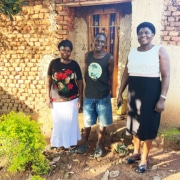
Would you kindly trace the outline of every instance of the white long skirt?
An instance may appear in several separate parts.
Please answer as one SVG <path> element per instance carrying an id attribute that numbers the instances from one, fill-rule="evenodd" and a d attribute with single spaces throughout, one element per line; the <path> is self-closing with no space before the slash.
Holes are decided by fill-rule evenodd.
<path id="1" fill-rule="evenodd" d="M 53 126 L 51 138 L 51 147 L 61 147 L 68 148 L 71 146 L 77 145 L 77 143 L 81 138 L 81 137 L 78 120 L 78 100 L 77 98 L 70 101 L 62 102 L 53 102 L 52 107 Z"/>

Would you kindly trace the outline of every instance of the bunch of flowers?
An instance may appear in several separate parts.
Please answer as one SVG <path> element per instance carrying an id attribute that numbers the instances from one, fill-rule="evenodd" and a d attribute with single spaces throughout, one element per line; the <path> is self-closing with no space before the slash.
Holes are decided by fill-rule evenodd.
<path id="1" fill-rule="evenodd" d="M 68 69 L 61 72 L 55 73 L 54 72 L 53 79 L 53 88 L 58 90 L 58 94 L 61 96 L 68 96 L 68 95 L 70 91 L 73 87 L 73 84 L 69 81 L 72 79 L 74 79 L 74 73 L 72 72 L 73 71 Z"/>

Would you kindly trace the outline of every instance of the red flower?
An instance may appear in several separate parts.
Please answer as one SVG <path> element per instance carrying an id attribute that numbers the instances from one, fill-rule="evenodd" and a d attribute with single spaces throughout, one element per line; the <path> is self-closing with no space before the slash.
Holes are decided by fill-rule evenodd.
<path id="1" fill-rule="evenodd" d="M 58 80 L 63 80 L 68 76 L 64 73 L 60 72 L 56 74 L 57 81 Z"/>
<path id="2" fill-rule="evenodd" d="M 53 84 L 53 88 L 56 89 L 59 87 L 55 84 Z"/>
<path id="3" fill-rule="evenodd" d="M 67 69 L 65 72 L 68 76 L 69 73 L 71 75 L 73 73 L 72 70 Z"/>
<path id="4" fill-rule="evenodd" d="M 54 84 L 53 88 L 56 89 L 57 89 L 59 95 L 62 96 L 68 96 L 71 90 L 72 90 L 74 86 L 71 82 L 70 84 L 71 78 L 72 80 L 74 78 L 74 74 L 72 70 L 68 69 L 66 70 L 65 70 L 61 72 L 54 73 L 54 77 L 53 78 Z"/>
<path id="5" fill-rule="evenodd" d="M 73 84 L 70 84 L 70 82 L 67 86 L 69 90 L 73 88 Z"/>

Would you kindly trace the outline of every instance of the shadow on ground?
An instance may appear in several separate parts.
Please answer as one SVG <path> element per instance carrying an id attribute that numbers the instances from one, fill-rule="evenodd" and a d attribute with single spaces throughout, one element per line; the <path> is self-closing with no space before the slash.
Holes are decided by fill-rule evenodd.
<path id="1" fill-rule="evenodd" d="M 51 170 L 48 175 L 42 176 L 45 180 L 64 180 L 68 179 L 75 180 L 176 180 L 180 179 L 180 151 L 173 150 L 173 146 L 168 148 L 164 146 L 163 141 L 161 137 L 157 137 L 153 144 L 150 154 L 149 164 L 146 173 L 142 174 L 137 174 L 134 170 L 138 163 L 131 165 L 127 165 L 126 160 L 128 154 L 132 152 L 133 149 L 131 137 L 125 136 L 124 131 L 125 133 L 126 118 L 122 116 L 123 117 L 115 117 L 113 125 L 109 126 L 105 135 L 105 152 L 104 157 L 96 159 L 92 157 L 93 152 L 94 152 L 97 139 L 98 126 L 93 126 L 90 136 L 89 143 L 89 147 L 85 154 L 70 153 L 66 150 L 58 150 L 60 151 L 52 150 L 53 151 L 47 150 L 44 152 L 47 157 L 50 161 L 51 166 Z M 30 180 L 31 175 L 30 172 L 19 173 L 15 175 L 12 175 L 6 172 L 5 168 L 0 169 L 0 180 Z M 117 144 L 124 144 L 129 147 L 128 153 L 117 153 L 115 149 Z M 116 177 L 104 176 L 109 172 L 118 172 L 118 175 Z M 82 115 L 80 113 L 80 127 L 83 128 Z"/>

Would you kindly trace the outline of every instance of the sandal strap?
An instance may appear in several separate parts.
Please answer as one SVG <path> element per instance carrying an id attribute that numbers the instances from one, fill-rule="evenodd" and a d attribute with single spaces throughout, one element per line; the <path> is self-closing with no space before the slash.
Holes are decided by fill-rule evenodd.
<path id="1" fill-rule="evenodd" d="M 140 173 L 144 173 L 145 172 L 147 168 L 147 164 L 143 164 L 138 166 L 137 166 L 135 170 L 136 172 Z"/>
<path id="2" fill-rule="evenodd" d="M 133 155 L 129 157 L 126 159 L 128 164 L 130 164 L 134 163 L 139 160 L 140 160 L 141 155 L 139 154 L 133 154 Z"/>
<path id="3" fill-rule="evenodd" d="M 88 144 L 84 144 L 79 146 L 76 148 L 76 153 L 80 154 L 84 154 L 88 148 L 89 147 Z"/>
<path id="4" fill-rule="evenodd" d="M 97 148 L 96 148 L 94 153 L 94 157 L 102 157 L 103 155 L 103 149 L 99 147 Z"/>

